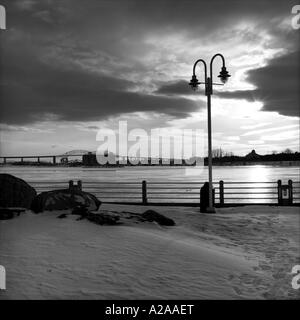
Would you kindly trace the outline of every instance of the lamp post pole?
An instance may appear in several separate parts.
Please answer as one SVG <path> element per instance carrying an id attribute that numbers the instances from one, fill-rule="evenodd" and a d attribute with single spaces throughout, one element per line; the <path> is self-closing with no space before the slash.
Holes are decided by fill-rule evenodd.
<path id="1" fill-rule="evenodd" d="M 195 91 L 201 83 L 197 78 L 195 72 L 196 67 L 199 62 L 203 63 L 204 67 L 205 90 L 205 94 L 207 97 L 207 104 L 208 126 L 208 164 L 209 186 L 209 207 L 205 210 L 209 213 L 213 213 L 215 212 L 213 200 L 213 188 L 212 179 L 213 181 L 212 172 L 212 137 L 211 114 L 211 96 L 213 93 L 213 72 L 212 68 L 214 59 L 218 56 L 222 58 L 222 68 L 220 73 L 218 77 L 220 78 L 223 84 L 227 81 L 230 76 L 227 71 L 225 65 L 225 60 L 222 54 L 218 53 L 211 58 L 210 65 L 210 74 L 208 78 L 207 73 L 207 65 L 204 60 L 200 59 L 196 61 L 193 67 L 193 75 L 191 80 L 189 84 Z M 214 84 L 217 85 L 223 85 L 221 84 Z"/>
<path id="2" fill-rule="evenodd" d="M 208 161 L 209 181 L 209 208 L 206 210 L 213 213 L 215 211 L 213 205 L 213 187 L 212 182 L 213 184 L 212 173 L 212 140 L 211 111 L 211 92 L 210 87 L 212 86 L 210 77 L 208 77 L 207 80 L 207 101 L 207 106 L 208 126 Z"/>

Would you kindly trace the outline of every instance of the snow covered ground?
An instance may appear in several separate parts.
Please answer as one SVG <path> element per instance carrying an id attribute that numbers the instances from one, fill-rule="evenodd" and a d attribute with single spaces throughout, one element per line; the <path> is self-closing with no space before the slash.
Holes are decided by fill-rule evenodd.
<path id="1" fill-rule="evenodd" d="M 6 268 L 7 278 L 7 291 L 0 291 L 0 299 L 269 299 L 273 298 L 286 299 L 300 299 L 300 291 L 292 288 L 291 284 L 292 276 L 291 271 L 293 266 L 300 263 L 300 213 L 297 207 L 246 206 L 242 207 L 218 209 L 217 214 L 211 215 L 200 214 L 198 208 L 178 207 L 151 207 L 155 210 L 175 220 L 177 225 L 173 227 L 162 227 L 152 223 L 137 223 L 129 218 L 125 224 L 116 226 L 99 226 L 86 220 L 76 221 L 76 216 L 69 215 L 66 219 L 57 219 L 59 212 L 45 213 L 37 215 L 28 212 L 12 220 L 0 221 L 0 264 Z M 127 211 L 139 213 L 146 211 L 145 207 L 139 206 L 104 205 L 100 208 L 118 212 Z"/>

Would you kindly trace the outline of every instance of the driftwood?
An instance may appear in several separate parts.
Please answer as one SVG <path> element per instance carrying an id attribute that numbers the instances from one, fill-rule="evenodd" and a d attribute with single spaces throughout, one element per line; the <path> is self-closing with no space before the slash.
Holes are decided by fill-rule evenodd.
<path id="1" fill-rule="evenodd" d="M 141 214 L 140 213 L 136 213 L 125 211 L 120 212 L 104 210 L 100 211 L 89 211 L 87 207 L 82 205 L 79 205 L 72 210 L 72 214 L 79 216 L 78 220 L 86 219 L 97 224 L 102 225 L 113 225 L 125 223 L 126 219 L 132 219 L 135 223 L 144 222 L 155 222 L 163 226 L 175 226 L 175 221 L 153 210 L 148 210 Z"/>
<path id="2" fill-rule="evenodd" d="M 115 225 L 119 223 L 120 217 L 117 215 L 108 213 L 98 212 L 89 212 L 87 216 L 87 218 L 88 220 L 100 225 Z"/>
<path id="3" fill-rule="evenodd" d="M 155 221 L 156 222 L 160 225 L 169 226 L 174 226 L 175 224 L 174 220 L 171 219 L 161 214 L 160 214 L 153 210 L 147 210 L 141 215 L 144 220 L 151 222 Z"/>
<path id="4" fill-rule="evenodd" d="M 79 205 L 72 210 L 72 215 L 77 215 L 81 216 L 76 220 L 79 220 L 86 219 L 97 224 L 102 225 L 116 225 L 120 219 L 119 215 L 115 214 L 111 212 L 104 211 L 104 212 L 93 211 L 89 211 L 87 207 L 82 205 Z"/>

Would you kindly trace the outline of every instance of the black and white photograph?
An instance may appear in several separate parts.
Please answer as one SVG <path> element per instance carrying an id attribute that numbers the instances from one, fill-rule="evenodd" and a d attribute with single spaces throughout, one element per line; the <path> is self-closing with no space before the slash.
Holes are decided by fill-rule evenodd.
<path id="1" fill-rule="evenodd" d="M 226 300 L 300 300 L 300 47 L 300 4 L 290 0 L 56 0 L 0 0 L 0 300 L 102 300 L 107 304 L 98 316 L 152 319 L 159 315 L 181 315 L 181 320 L 195 314 L 195 301 Z M 139 306 L 138 301 L 157 301 L 148 308 Z M 126 301 L 137 301 L 136 307 L 127 306 Z"/>

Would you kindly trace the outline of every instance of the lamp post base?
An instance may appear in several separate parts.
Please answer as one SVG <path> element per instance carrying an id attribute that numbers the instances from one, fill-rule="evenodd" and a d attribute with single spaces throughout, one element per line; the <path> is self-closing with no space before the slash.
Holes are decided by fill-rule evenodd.
<path id="1" fill-rule="evenodd" d="M 207 213 L 211 213 L 209 214 L 213 213 L 216 213 L 216 211 L 214 207 L 207 207 L 206 212 Z"/>

